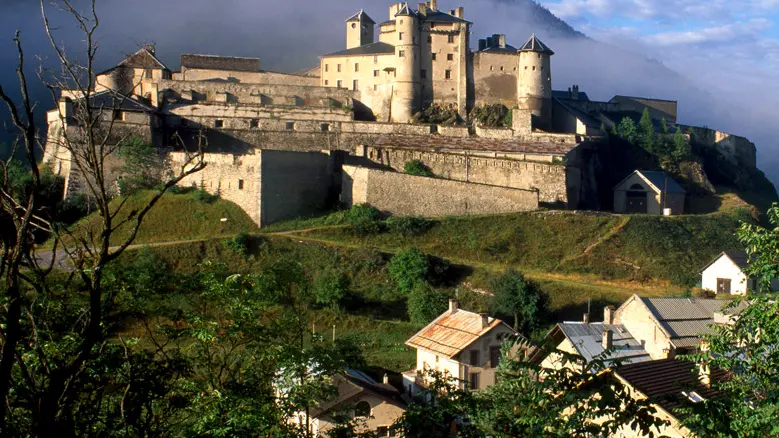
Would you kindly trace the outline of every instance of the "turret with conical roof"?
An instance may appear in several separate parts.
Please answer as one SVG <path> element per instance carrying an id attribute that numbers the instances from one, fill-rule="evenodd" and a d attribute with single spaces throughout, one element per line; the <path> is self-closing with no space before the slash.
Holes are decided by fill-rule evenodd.
<path id="1" fill-rule="evenodd" d="M 517 98 L 519 108 L 529 110 L 533 117 L 533 126 L 543 129 L 550 129 L 552 121 L 552 105 L 551 56 L 555 53 L 532 33 L 528 41 L 518 50 L 519 54 L 518 94 Z"/>
<path id="2" fill-rule="evenodd" d="M 374 41 L 374 31 L 375 21 L 372 19 L 361 9 L 360 11 L 346 20 L 347 29 L 346 36 L 346 48 L 350 49 L 373 43 Z"/>

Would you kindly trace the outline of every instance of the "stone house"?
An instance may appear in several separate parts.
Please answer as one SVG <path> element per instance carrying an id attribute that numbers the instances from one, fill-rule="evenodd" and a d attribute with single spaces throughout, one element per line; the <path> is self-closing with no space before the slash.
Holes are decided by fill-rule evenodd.
<path id="1" fill-rule="evenodd" d="M 417 361 L 415 369 L 403 373 L 404 388 L 407 393 L 414 394 L 426 385 L 428 371 L 436 371 L 459 381 L 461 387 L 479 390 L 495 384 L 496 370 L 501 358 L 501 348 L 503 341 L 509 337 L 520 336 L 514 329 L 500 319 L 460 309 L 457 300 L 450 300 L 448 310 L 406 341 L 406 345 L 417 350 Z"/>
<path id="2" fill-rule="evenodd" d="M 686 191 L 674 180 L 664 172 L 636 170 L 614 187 L 614 213 L 636 213 L 651 214 L 683 214 L 684 210 Z"/>
<path id="3" fill-rule="evenodd" d="M 353 369 L 347 369 L 344 373 L 334 377 L 333 382 L 337 393 L 334 398 L 313 407 L 308 411 L 310 416 L 309 423 L 310 431 L 314 437 L 324 437 L 337 423 L 336 416 L 342 416 L 354 420 L 359 432 L 373 431 L 377 437 L 397 437 L 402 436 L 399 431 L 392 427 L 395 421 L 405 412 L 406 404 L 402 399 L 399 391 L 388 382 L 388 377 L 384 375 L 382 382 L 378 382 L 363 372 Z M 305 428 L 306 420 L 306 412 L 301 412 L 294 416 L 293 422 Z"/>
<path id="4" fill-rule="evenodd" d="M 745 251 L 741 250 L 735 250 L 733 251 L 724 251 L 702 269 L 701 270 L 701 287 L 705 290 L 711 291 L 719 295 L 744 295 L 751 291 L 758 290 L 758 280 L 754 278 L 749 278 L 745 272 L 748 265 L 748 257 Z M 771 283 L 771 291 L 779 290 L 779 280 L 773 280 Z"/>

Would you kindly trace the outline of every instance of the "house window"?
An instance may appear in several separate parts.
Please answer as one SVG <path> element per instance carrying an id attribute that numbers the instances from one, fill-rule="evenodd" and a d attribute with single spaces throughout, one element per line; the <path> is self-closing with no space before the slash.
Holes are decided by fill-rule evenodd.
<path id="1" fill-rule="evenodd" d="M 214 128 L 219 129 L 224 127 L 224 123 L 223 120 L 218 119 L 214 121 Z"/>
<path id="2" fill-rule="evenodd" d="M 472 373 L 470 374 L 469 383 L 470 389 L 478 389 L 479 387 L 479 377 L 480 373 Z"/>
<path id="3" fill-rule="evenodd" d="M 328 132 L 330 129 L 330 125 L 327 123 L 322 123 L 320 126 L 321 131 L 324 132 Z"/>
<path id="4" fill-rule="evenodd" d="M 717 278 L 717 294 L 731 294 L 731 279 Z"/>
<path id="5" fill-rule="evenodd" d="M 390 431 L 388 426 L 378 426 L 376 432 L 378 437 L 382 438 L 385 437 L 390 437 Z"/>
<path id="6" fill-rule="evenodd" d="M 454 59 L 454 57 L 452 53 L 448 53 L 450 54 L 447 54 L 447 61 L 453 61 Z"/>
<path id="7" fill-rule="evenodd" d="M 373 76 L 375 77 L 379 77 L 380 75 L 380 70 L 374 70 L 373 72 Z"/>
<path id="8" fill-rule="evenodd" d="M 445 79 L 449 80 L 450 78 L 451 80 L 451 70 L 446 70 L 445 73 Z"/>
<path id="9" fill-rule="evenodd" d="M 337 72 L 341 72 L 341 64 L 337 64 Z"/>
<path id="10" fill-rule="evenodd" d="M 354 81 L 353 79 L 353 90 L 357 91 L 359 88 L 359 82 L 356 78 Z"/>
<path id="11" fill-rule="evenodd" d="M 496 368 L 498 367 L 500 361 L 501 353 L 500 347 L 494 346 L 490 348 L 490 363 L 491 367 Z"/>
<path id="12" fill-rule="evenodd" d="M 239 190 L 243 190 L 244 188 L 244 179 L 243 181 L 242 179 L 238 181 L 238 188 Z"/>
<path id="13" fill-rule="evenodd" d="M 325 64 L 324 69 L 325 72 L 329 72 L 329 64 Z"/>
<path id="14" fill-rule="evenodd" d="M 295 122 L 286 122 L 286 124 L 285 126 L 288 131 L 294 130 L 295 126 Z"/>
<path id="15" fill-rule="evenodd" d="M 437 54 L 436 53 L 432 53 L 432 59 L 434 62 L 437 58 Z"/>
<path id="16" fill-rule="evenodd" d="M 258 128 L 259 126 L 259 120 L 257 119 L 251 119 L 249 124 L 250 126 L 250 128 Z"/>
<path id="17" fill-rule="evenodd" d="M 123 115 L 122 111 L 118 110 L 113 110 L 112 113 L 112 120 L 123 120 Z"/>
<path id="18" fill-rule="evenodd" d="M 404 36 L 403 32 L 399 32 L 399 41 L 402 41 L 403 39 L 403 34 Z"/>
<path id="19" fill-rule="evenodd" d="M 371 413 L 371 407 L 369 403 L 365 401 L 359 401 L 355 406 L 354 413 L 355 411 L 355 417 L 370 417 Z"/>
<path id="20" fill-rule="evenodd" d="M 405 57 L 405 52 L 404 50 L 400 50 L 398 53 L 398 56 L 402 58 Z"/>
<path id="21" fill-rule="evenodd" d="M 150 70 L 145 70 L 145 78 L 148 79 L 152 79 L 153 77 L 153 72 Z"/>
<path id="22" fill-rule="evenodd" d="M 479 364 L 479 351 L 477 350 L 470 350 L 470 365 L 474 366 L 478 366 Z"/>
<path id="23" fill-rule="evenodd" d="M 420 73 L 420 75 L 422 79 L 426 79 L 427 77 L 427 70 L 423 69 L 422 69 Z"/>
<path id="24" fill-rule="evenodd" d="M 337 83 L 336 84 L 337 88 L 342 88 L 342 80 L 337 80 Z"/>
<path id="25" fill-rule="evenodd" d="M 355 72 L 359 72 L 359 63 L 355 63 L 354 66 L 354 70 Z"/>

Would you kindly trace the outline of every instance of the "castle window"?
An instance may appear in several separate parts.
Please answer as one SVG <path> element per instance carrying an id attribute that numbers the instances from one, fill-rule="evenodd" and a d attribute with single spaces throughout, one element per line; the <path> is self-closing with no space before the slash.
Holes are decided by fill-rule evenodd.
<path id="1" fill-rule="evenodd" d="M 290 131 L 294 130 L 295 126 L 295 122 L 286 122 L 286 126 L 285 124 L 286 130 Z"/>
<path id="2" fill-rule="evenodd" d="M 336 84 L 337 88 L 342 88 L 342 80 L 337 80 L 337 83 Z"/>
<path id="3" fill-rule="evenodd" d="M 515 67 L 514 66 L 513 71 L 517 71 L 517 67 Z"/>
<path id="4" fill-rule="evenodd" d="M 427 77 L 427 70 L 423 69 L 422 69 L 420 73 L 420 75 L 422 79 L 426 79 Z"/>
<path id="5" fill-rule="evenodd" d="M 527 70 L 527 66 L 525 66 L 524 69 Z"/>
<path id="6" fill-rule="evenodd" d="M 325 64 L 324 68 L 325 72 L 329 72 L 329 64 Z"/>
<path id="7" fill-rule="evenodd" d="M 500 68 L 500 71 L 504 71 L 504 67 L 502 65 Z"/>
<path id="8" fill-rule="evenodd" d="M 351 23 L 351 28 L 354 29 L 356 28 L 356 23 Z"/>
<path id="9" fill-rule="evenodd" d="M 240 179 L 238 182 L 238 188 L 239 190 L 243 190 L 244 188 L 244 180 Z"/>
<path id="10" fill-rule="evenodd" d="M 431 21 L 430 26 L 431 29 L 435 29 L 436 25 L 436 23 L 432 22 Z"/>
<path id="11" fill-rule="evenodd" d="M 374 70 L 373 75 L 375 77 L 379 77 L 380 75 L 380 70 Z"/>
<path id="12" fill-rule="evenodd" d="M 258 128 L 259 126 L 259 120 L 257 119 L 251 119 L 250 122 L 250 128 Z"/>
<path id="13" fill-rule="evenodd" d="M 429 35 L 427 38 L 427 42 L 430 44 L 432 44 L 432 36 Z"/>
<path id="14" fill-rule="evenodd" d="M 451 80 L 451 70 L 446 70 L 445 73 L 445 79 L 449 80 L 450 78 Z"/>
<path id="15" fill-rule="evenodd" d="M 329 80 L 324 80 L 324 85 L 327 86 L 329 85 Z"/>
<path id="16" fill-rule="evenodd" d="M 355 63 L 354 66 L 354 70 L 355 72 L 359 72 L 359 63 Z"/>
<path id="17" fill-rule="evenodd" d="M 378 85 L 374 84 L 373 86 L 373 90 L 375 93 L 378 89 Z"/>
<path id="18" fill-rule="evenodd" d="M 544 68 L 542 65 L 540 68 L 540 71 L 543 71 L 544 69 Z"/>
<path id="19" fill-rule="evenodd" d="M 402 41 L 403 39 L 403 34 L 404 36 L 403 32 L 399 32 L 399 40 Z"/>
<path id="20" fill-rule="evenodd" d="M 432 53 L 432 60 L 435 61 L 437 57 L 437 54 L 436 53 Z"/>
<path id="21" fill-rule="evenodd" d="M 448 53 L 450 54 L 447 54 L 447 61 L 453 61 L 454 59 L 454 55 L 452 53 Z"/>
<path id="22" fill-rule="evenodd" d="M 337 72 L 341 72 L 341 64 L 337 64 Z"/>
<path id="23" fill-rule="evenodd" d="M 494 66 L 490 66 L 490 71 L 493 71 L 494 70 Z"/>
<path id="24" fill-rule="evenodd" d="M 376 64 L 378 63 L 378 56 L 374 56 L 374 57 L 373 61 L 375 65 Z"/>
<path id="25" fill-rule="evenodd" d="M 405 57 L 405 52 L 404 50 L 400 50 L 398 53 L 398 56 L 402 58 Z"/>
<path id="26" fill-rule="evenodd" d="M 353 90 L 356 91 L 359 89 L 359 81 L 356 79 L 354 79 L 353 82 Z"/>
<path id="27" fill-rule="evenodd" d="M 448 43 L 455 43 L 455 35 L 448 35 Z"/>
<path id="28" fill-rule="evenodd" d="M 220 119 L 218 119 L 214 121 L 214 128 L 219 129 L 224 127 L 224 121 Z"/>
<path id="29" fill-rule="evenodd" d="M 416 37 L 412 37 L 412 44 L 416 44 Z"/>
<path id="30" fill-rule="evenodd" d="M 536 70 L 536 66 L 532 66 L 532 70 L 535 71 Z"/>
<path id="31" fill-rule="evenodd" d="M 322 123 L 320 126 L 321 131 L 324 132 L 328 132 L 330 129 L 330 125 L 327 123 Z"/>

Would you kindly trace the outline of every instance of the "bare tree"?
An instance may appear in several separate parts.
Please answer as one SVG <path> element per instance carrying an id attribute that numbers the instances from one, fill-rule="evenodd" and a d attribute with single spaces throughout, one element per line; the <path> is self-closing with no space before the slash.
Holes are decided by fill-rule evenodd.
<path id="1" fill-rule="evenodd" d="M 0 97 L 9 109 L 13 123 L 19 134 L 17 145 L 30 163 L 33 188 L 20 194 L 9 179 L 8 162 L 2 163 L 2 180 L 0 184 L 0 221 L 4 215 L 13 226 L 13 233 L 3 234 L 0 264 L 0 276 L 4 281 L 1 318 L 5 326 L 0 332 L 0 435 L 5 435 L 12 410 L 9 400 L 10 389 L 15 385 L 24 386 L 24 405 L 31 413 L 33 434 L 47 436 L 63 434 L 60 428 L 71 404 L 81 395 L 80 378 L 105 342 L 105 316 L 113 304 L 113 295 L 104 288 L 104 268 L 123 253 L 133 242 L 145 217 L 167 191 L 188 176 L 204 168 L 202 140 L 193 145 L 180 144 L 186 155 L 183 165 L 173 171 L 144 206 L 131 210 L 126 207 L 125 200 L 112 204 L 114 182 L 109 175 L 108 164 L 127 135 L 113 115 L 129 98 L 118 93 L 111 93 L 110 99 L 96 100 L 94 63 L 98 50 L 95 35 L 100 23 L 96 8 L 96 0 L 91 0 L 88 12 L 79 12 L 70 0 L 57 0 L 58 6 L 74 20 L 85 41 L 85 52 L 79 54 L 83 62 L 75 61 L 58 41 L 44 0 L 40 0 L 41 12 L 47 34 L 60 68 L 57 74 L 41 75 L 57 106 L 60 132 L 49 136 L 49 147 L 58 147 L 69 161 L 72 175 L 78 176 L 85 191 L 93 201 L 100 218 L 99 227 L 83 235 L 57 224 L 38 210 L 36 194 L 41 185 L 41 166 L 36 162 L 35 150 L 42 147 L 43 141 L 34 118 L 35 107 L 28 92 L 24 53 L 18 31 L 15 39 L 18 55 L 17 71 L 22 100 L 15 102 L 0 85 Z M 56 360 L 42 347 L 38 328 L 44 324 L 34 307 L 36 296 L 52 296 L 50 275 L 59 257 L 66 257 L 82 283 L 87 299 L 76 322 L 66 329 L 71 341 L 58 350 Z M 55 237 L 50 259 L 40 258 L 33 245 L 34 230 L 43 230 Z M 118 228 L 129 226 L 130 232 L 115 243 Z"/>

